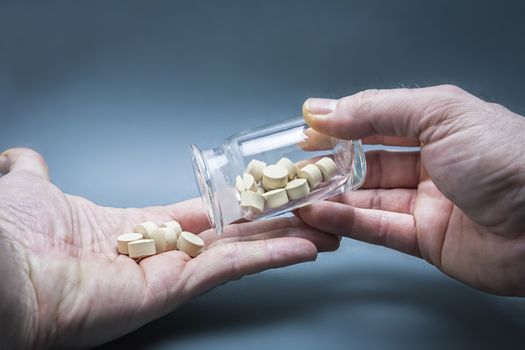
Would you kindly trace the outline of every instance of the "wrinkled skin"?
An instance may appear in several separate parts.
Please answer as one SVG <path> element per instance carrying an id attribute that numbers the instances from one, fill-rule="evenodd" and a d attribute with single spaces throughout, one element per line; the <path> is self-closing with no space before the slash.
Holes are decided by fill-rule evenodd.
<path id="1" fill-rule="evenodd" d="M 294 264 L 315 259 L 318 251 L 336 249 L 340 241 L 337 237 L 319 232 L 307 226 L 295 217 L 255 223 L 243 223 L 229 226 L 223 236 L 218 237 L 208 227 L 208 222 L 199 201 L 192 200 L 166 207 L 153 207 L 141 209 L 122 209 L 101 207 L 83 198 L 64 194 L 48 180 L 47 168 L 42 157 L 29 149 L 11 149 L 0 155 L 0 171 L 7 174 L 0 178 L 0 296 L 2 300 L 0 304 L 0 348 L 83 348 L 103 343 L 129 332 L 148 322 L 174 310 L 191 299 L 223 282 L 266 269 Z M 171 251 L 141 260 L 139 264 L 126 256 L 118 255 L 116 249 L 116 235 L 129 231 L 138 223 L 148 220 L 160 222 L 178 219 L 184 229 L 198 233 L 206 241 L 206 250 L 194 260 L 181 251 Z"/>
<path id="2" fill-rule="evenodd" d="M 525 296 L 525 118 L 515 114 L 500 105 L 485 102 L 453 85 L 416 89 L 370 90 L 337 100 L 313 99 L 306 100 L 303 110 L 307 123 L 317 132 L 346 139 L 362 139 L 366 143 L 400 146 L 420 146 L 420 152 L 380 151 L 367 152 L 368 176 L 362 190 L 341 195 L 328 202 L 321 202 L 299 210 L 296 214 L 311 226 L 324 231 L 382 245 L 423 258 L 448 275 L 476 288 L 497 294 Z"/>

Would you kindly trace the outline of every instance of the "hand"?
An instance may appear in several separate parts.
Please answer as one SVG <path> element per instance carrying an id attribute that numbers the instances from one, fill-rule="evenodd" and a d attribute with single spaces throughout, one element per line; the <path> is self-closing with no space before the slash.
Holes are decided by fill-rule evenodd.
<path id="1" fill-rule="evenodd" d="M 362 139 L 366 143 L 400 146 L 420 146 L 420 152 L 379 151 L 367 152 L 368 175 L 362 190 L 341 195 L 328 201 L 300 209 L 296 214 L 310 225 L 321 230 L 388 247 L 426 259 L 445 273 L 474 287 L 494 293 L 512 295 L 525 295 L 525 119 L 496 104 L 485 102 L 454 86 L 440 86 L 420 89 L 369 90 L 339 100 L 311 99 L 306 101 L 303 110 L 304 116 L 309 125 L 318 132 L 346 139 Z"/>
<path id="2" fill-rule="evenodd" d="M 166 207 L 153 207 L 141 209 L 123 209 L 100 207 L 82 198 L 65 194 L 48 181 L 47 167 L 42 157 L 33 151 L 25 149 L 11 149 L 0 155 L 0 171 L 8 174 L 0 178 L 0 288 L 1 308 L 0 348 L 88 347 L 105 342 L 131 331 L 152 320 L 170 312 L 196 296 L 223 282 L 266 269 L 314 260 L 318 250 L 335 250 L 339 243 L 337 237 L 317 232 L 296 218 L 232 225 L 218 238 L 208 227 L 208 222 L 199 201 L 192 200 Z M 116 235 L 132 230 L 133 226 L 148 219 L 159 223 L 175 219 L 179 221 L 184 229 L 198 233 L 206 241 L 206 250 L 194 260 L 181 251 L 171 251 L 141 260 L 139 264 L 126 256 L 118 255 L 116 249 Z"/>

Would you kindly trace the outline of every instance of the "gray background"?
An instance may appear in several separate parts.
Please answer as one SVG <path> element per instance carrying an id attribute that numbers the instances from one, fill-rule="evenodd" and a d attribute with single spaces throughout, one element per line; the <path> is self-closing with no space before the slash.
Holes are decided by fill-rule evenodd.
<path id="1" fill-rule="evenodd" d="M 0 1 L 0 147 L 31 146 L 47 157 L 53 181 L 66 192 L 84 196 L 102 205 L 125 206 L 167 204 L 198 195 L 191 169 L 188 145 L 213 146 L 235 131 L 298 115 L 303 100 L 310 96 L 339 97 L 367 88 L 415 87 L 452 82 L 486 99 L 504 104 L 518 113 L 525 114 L 525 3 L 521 1 L 406 1 L 112 1 L 60 2 Z M 444 276 L 423 261 L 379 247 L 345 240 L 337 253 L 323 255 L 314 263 L 262 273 L 219 287 L 168 316 L 104 347 L 109 349 L 123 346 L 196 349 L 339 348 L 512 348 L 525 341 L 525 300 L 491 296 L 471 289 Z"/>

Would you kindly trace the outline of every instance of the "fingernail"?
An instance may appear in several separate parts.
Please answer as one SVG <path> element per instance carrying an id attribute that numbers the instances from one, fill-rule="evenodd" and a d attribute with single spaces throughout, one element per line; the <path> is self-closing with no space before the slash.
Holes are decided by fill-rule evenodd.
<path id="1" fill-rule="evenodd" d="M 332 99 L 316 98 L 310 98 L 305 101 L 303 108 L 303 114 L 311 116 L 327 116 L 332 113 L 335 109 L 337 105 L 337 100 Z"/>

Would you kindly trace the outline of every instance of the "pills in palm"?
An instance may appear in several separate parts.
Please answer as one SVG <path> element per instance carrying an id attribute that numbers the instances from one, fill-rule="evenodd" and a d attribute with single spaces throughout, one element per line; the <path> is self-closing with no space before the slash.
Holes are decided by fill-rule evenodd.
<path id="1" fill-rule="evenodd" d="M 143 239 L 139 240 L 136 240 L 128 243 L 128 254 L 130 258 L 138 259 L 154 255 L 156 254 L 155 243 L 153 239 Z"/>
<path id="2" fill-rule="evenodd" d="M 145 239 L 149 239 L 150 238 L 150 234 L 158 227 L 154 222 L 148 221 L 149 222 L 144 222 L 137 225 L 133 228 L 133 232 L 142 234 Z"/>
<path id="3" fill-rule="evenodd" d="M 124 254 L 138 261 L 143 258 L 177 249 L 183 251 L 192 257 L 194 257 L 202 252 L 204 244 L 201 238 L 187 231 L 183 231 L 179 222 L 172 220 L 161 224 L 159 228 L 156 223 L 149 221 L 136 225 L 133 230 L 147 232 L 148 238 L 145 238 L 144 234 L 136 232 L 122 234 L 117 237 L 117 250 L 120 254 Z M 182 249 L 178 247 L 180 241 Z M 185 237 L 181 238 L 183 232 Z M 255 192 L 248 192 L 253 193 L 258 194 Z"/>
<path id="4" fill-rule="evenodd" d="M 172 220 L 173 221 L 166 222 L 160 225 L 160 227 L 168 227 L 172 229 L 178 237 L 182 231 L 182 228 L 179 222 Z"/>
<path id="5" fill-rule="evenodd" d="M 183 231 L 180 235 L 177 241 L 177 245 L 179 250 L 187 254 L 191 257 L 195 257 L 200 254 L 204 246 L 204 241 L 198 236 L 192 233 L 187 231 Z"/>
<path id="6" fill-rule="evenodd" d="M 117 248 L 119 253 L 128 255 L 128 243 L 139 240 L 143 239 L 143 235 L 139 233 L 126 233 L 118 236 L 117 237 Z"/>

